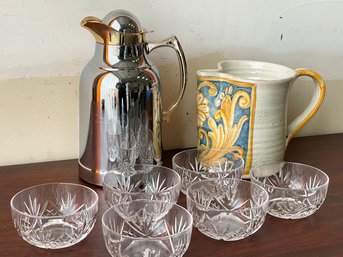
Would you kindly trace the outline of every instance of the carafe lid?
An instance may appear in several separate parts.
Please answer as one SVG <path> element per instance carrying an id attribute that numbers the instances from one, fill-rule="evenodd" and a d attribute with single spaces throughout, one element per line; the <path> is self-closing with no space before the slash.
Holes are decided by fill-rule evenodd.
<path id="1" fill-rule="evenodd" d="M 135 15 L 125 10 L 115 10 L 106 15 L 103 20 L 96 17 L 90 16 L 84 18 L 81 22 L 81 26 L 89 30 L 93 35 L 98 43 L 114 45 L 131 45 L 140 44 L 145 42 L 145 36 L 146 32 L 141 27 L 140 23 Z"/>
<path id="2" fill-rule="evenodd" d="M 103 23 L 114 29 L 119 32 L 126 33 L 136 33 L 141 32 L 142 29 L 140 23 L 135 15 L 128 11 L 124 10 L 114 10 L 106 15 L 103 19 Z"/>

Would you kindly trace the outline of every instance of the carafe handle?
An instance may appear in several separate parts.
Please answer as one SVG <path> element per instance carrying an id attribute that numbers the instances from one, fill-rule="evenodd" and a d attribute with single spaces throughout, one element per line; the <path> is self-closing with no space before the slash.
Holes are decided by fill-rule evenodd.
<path id="1" fill-rule="evenodd" d="M 295 135 L 313 116 L 317 111 L 321 105 L 323 101 L 325 94 L 326 88 L 325 83 L 321 76 L 317 73 L 311 70 L 302 68 L 300 69 L 296 69 L 297 76 L 296 79 L 302 76 L 307 76 L 313 79 L 316 86 L 313 96 L 309 104 L 302 113 L 291 122 L 288 126 L 287 136 L 286 141 L 286 146 Z"/>
<path id="2" fill-rule="evenodd" d="M 171 114 L 174 110 L 179 104 L 184 94 L 185 89 L 187 81 L 187 68 L 186 61 L 183 50 L 176 36 L 171 36 L 171 37 L 161 41 L 157 42 L 151 42 L 147 44 L 147 52 L 149 53 L 155 49 L 162 47 L 170 47 L 174 49 L 176 51 L 179 63 L 180 73 L 180 88 L 178 97 L 175 102 L 169 107 L 167 111 L 163 111 L 163 115 L 162 118 L 163 120 L 168 122 Z"/>

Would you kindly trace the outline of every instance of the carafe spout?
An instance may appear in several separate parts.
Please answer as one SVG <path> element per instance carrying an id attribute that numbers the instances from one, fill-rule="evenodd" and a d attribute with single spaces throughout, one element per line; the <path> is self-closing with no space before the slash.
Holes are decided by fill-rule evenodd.
<path id="1" fill-rule="evenodd" d="M 117 45 L 140 44 L 145 42 L 145 35 L 146 33 L 143 29 L 141 32 L 133 33 L 126 33 L 118 31 L 108 25 L 103 23 L 103 20 L 93 16 L 88 16 L 81 21 L 81 26 L 85 28 L 90 31 L 95 38 L 98 43 L 104 44 Z"/>
<path id="2" fill-rule="evenodd" d="M 102 20 L 96 17 L 92 16 L 88 16 L 83 19 L 80 24 L 81 26 L 90 31 L 95 38 L 97 42 L 104 44 L 108 44 L 112 41 L 118 41 L 119 37 L 119 32 L 108 26 L 108 25 L 104 24 Z"/>

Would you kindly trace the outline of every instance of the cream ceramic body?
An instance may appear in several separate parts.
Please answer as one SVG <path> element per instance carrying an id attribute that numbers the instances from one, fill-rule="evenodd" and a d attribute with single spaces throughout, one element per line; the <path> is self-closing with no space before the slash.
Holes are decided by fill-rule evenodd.
<path id="1" fill-rule="evenodd" d="M 252 61 L 238 60 L 222 61 L 218 65 L 218 69 L 210 70 L 201 70 L 197 71 L 198 81 L 198 147 L 202 158 L 209 159 L 214 158 L 212 149 L 219 149 L 238 152 L 245 158 L 245 175 L 249 174 L 250 167 L 264 163 L 283 160 L 285 150 L 289 141 L 317 111 L 323 100 L 325 92 L 325 84 L 319 74 L 307 69 L 299 69 L 295 70 L 276 64 Z M 312 77 L 317 85 L 312 99 L 305 111 L 287 126 L 287 108 L 289 91 L 295 79 L 303 75 Z M 215 158 L 222 158 L 217 155 Z"/>

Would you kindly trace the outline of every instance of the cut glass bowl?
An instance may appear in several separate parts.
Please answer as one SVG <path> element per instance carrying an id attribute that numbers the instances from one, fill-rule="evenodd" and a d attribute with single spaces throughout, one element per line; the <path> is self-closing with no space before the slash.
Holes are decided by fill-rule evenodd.
<path id="1" fill-rule="evenodd" d="M 228 153 L 222 153 L 223 158 L 210 164 L 202 161 L 198 156 L 198 149 L 190 149 L 179 152 L 175 155 L 172 160 L 173 169 L 178 172 L 181 177 L 181 190 L 185 195 L 187 189 L 192 183 L 206 179 L 236 178 L 240 179 L 242 177 L 244 170 L 244 161 L 242 157 L 235 153 L 230 152 Z M 222 152 L 219 149 L 218 152 Z"/>
<path id="2" fill-rule="evenodd" d="M 87 236 L 91 231 L 96 220 L 96 216 L 98 209 L 98 197 L 95 191 L 87 187 L 81 185 L 64 183 L 50 183 L 48 184 L 43 184 L 30 187 L 23 190 L 14 195 L 10 202 L 13 221 L 15 227 L 19 234 L 24 240 L 33 245 L 42 248 L 55 249 L 69 247 L 79 242 Z"/>
<path id="3" fill-rule="evenodd" d="M 324 172 L 317 168 L 307 165 L 298 163 L 286 162 L 263 164 L 252 169 L 251 174 L 251 181 L 264 187 L 268 192 L 270 199 L 268 210 L 269 214 L 278 218 L 291 219 L 297 219 L 304 218 L 311 215 L 319 209 L 325 200 L 329 183 L 329 177 Z"/>
<path id="4" fill-rule="evenodd" d="M 102 221 L 103 233 L 107 249 L 111 256 L 116 257 L 179 257 L 183 256 L 188 248 L 190 242 L 192 229 L 192 216 L 186 209 L 176 204 L 166 202 L 147 200 L 136 200 L 131 202 L 121 203 L 110 208 L 103 214 Z M 157 213 L 163 213 L 163 215 L 157 215 Z"/>
<path id="5" fill-rule="evenodd" d="M 220 180 L 204 180 L 191 184 L 187 191 L 187 208 L 192 214 L 194 221 L 194 225 L 200 232 L 209 237 L 214 239 L 228 241 L 236 241 L 247 237 L 260 229 L 264 222 L 267 211 L 268 197 L 268 193 L 260 186 L 244 180 L 229 178 L 225 178 Z"/>
<path id="6" fill-rule="evenodd" d="M 143 199 L 155 200 L 176 203 L 179 196 L 181 185 L 181 179 L 177 172 L 169 168 L 161 166 L 136 164 L 138 165 L 127 167 L 125 172 L 111 172 L 106 174 L 103 179 L 103 186 L 105 201 L 110 207 L 119 203 L 126 202 L 134 200 Z"/>

